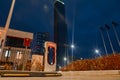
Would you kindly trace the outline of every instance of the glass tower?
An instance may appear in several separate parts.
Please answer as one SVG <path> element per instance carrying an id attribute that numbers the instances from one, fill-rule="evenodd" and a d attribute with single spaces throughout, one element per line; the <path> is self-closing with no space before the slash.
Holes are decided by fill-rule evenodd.
<path id="1" fill-rule="evenodd" d="M 66 62 L 64 62 L 64 57 L 67 57 L 67 46 L 66 45 L 68 40 L 67 39 L 67 26 L 65 18 L 65 7 L 64 3 L 59 0 L 56 0 L 54 4 L 54 40 L 56 44 L 57 42 L 57 70 L 58 68 L 58 67 L 63 66 L 64 66 Z"/>

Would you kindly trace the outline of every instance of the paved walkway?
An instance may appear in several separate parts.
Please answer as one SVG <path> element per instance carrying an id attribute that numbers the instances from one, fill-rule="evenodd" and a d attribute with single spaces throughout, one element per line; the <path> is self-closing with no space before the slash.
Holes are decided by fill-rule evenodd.
<path id="1" fill-rule="evenodd" d="M 63 75 L 60 77 L 1 77 L 0 80 L 120 80 L 120 71 L 118 70 L 114 70 L 116 71 L 112 70 L 110 71 L 73 71 L 65 72 L 61 72 Z"/>

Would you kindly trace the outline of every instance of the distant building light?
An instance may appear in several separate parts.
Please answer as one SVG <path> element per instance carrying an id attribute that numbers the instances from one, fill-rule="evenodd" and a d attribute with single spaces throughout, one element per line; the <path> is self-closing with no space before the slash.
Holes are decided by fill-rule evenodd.
<path id="1" fill-rule="evenodd" d="M 83 58 L 80 58 L 80 60 L 83 60 Z"/>

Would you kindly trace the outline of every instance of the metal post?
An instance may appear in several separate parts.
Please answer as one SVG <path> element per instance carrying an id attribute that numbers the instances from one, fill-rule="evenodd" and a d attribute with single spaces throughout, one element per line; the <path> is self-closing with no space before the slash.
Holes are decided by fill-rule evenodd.
<path id="1" fill-rule="evenodd" d="M 69 47 L 66 46 L 67 48 L 66 52 L 67 56 L 67 66 L 69 64 L 69 60 L 68 49 Z"/>
<path id="2" fill-rule="evenodd" d="M 11 8 L 10 9 L 7 20 L 6 22 L 4 31 L 2 35 L 4 37 L 0 38 L 3 40 L 3 45 L 1 47 L 0 60 L 2 55 L 2 54 L 5 42 L 7 33 L 9 28 L 10 23 L 13 11 L 15 3 L 15 0 L 12 0 Z"/>
<path id="3" fill-rule="evenodd" d="M 113 25 L 113 30 L 115 34 L 115 36 L 119 46 L 120 48 L 120 43 L 119 38 L 117 32 L 114 27 Z"/>
<path id="4" fill-rule="evenodd" d="M 25 68 L 27 60 L 27 46 L 25 46 L 25 52 L 23 58 L 24 59 L 23 62 L 23 66 L 22 70 L 25 70 Z"/>
<path id="5" fill-rule="evenodd" d="M 108 54 L 105 41 L 104 38 L 104 37 L 101 30 L 100 31 L 100 32 L 102 39 L 105 51 L 105 52 L 108 57 Z"/>
<path id="6" fill-rule="evenodd" d="M 108 31 L 106 29 L 107 34 L 110 44 L 113 54 L 115 54 L 115 52 L 111 41 Z"/>

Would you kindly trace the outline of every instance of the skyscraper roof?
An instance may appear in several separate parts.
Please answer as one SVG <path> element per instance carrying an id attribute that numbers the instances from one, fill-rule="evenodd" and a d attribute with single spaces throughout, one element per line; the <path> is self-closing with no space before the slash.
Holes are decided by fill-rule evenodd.
<path id="1" fill-rule="evenodd" d="M 60 0 L 55 0 L 56 3 L 57 1 L 63 4 L 65 3 Z"/>

